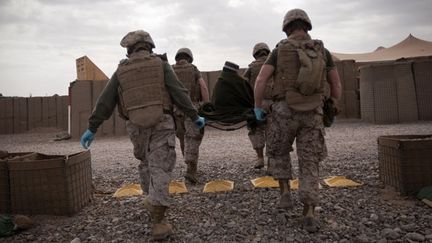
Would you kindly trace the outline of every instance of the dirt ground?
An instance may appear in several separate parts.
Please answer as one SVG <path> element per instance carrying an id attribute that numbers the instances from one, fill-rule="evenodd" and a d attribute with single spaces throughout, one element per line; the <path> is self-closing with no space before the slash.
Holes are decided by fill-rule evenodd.
<path id="1" fill-rule="evenodd" d="M 421 122 L 387 125 L 379 125 L 364 123 L 358 120 L 339 120 L 334 126 L 326 130 L 326 138 L 329 154 L 328 158 L 321 164 L 320 178 L 324 179 L 330 176 L 342 175 L 363 184 L 353 188 L 330 188 L 322 180 L 321 202 L 318 208 L 321 228 L 317 233 L 309 234 L 300 227 L 299 222 L 302 208 L 298 196 L 298 192 L 294 191 L 295 208 L 291 211 L 277 209 L 279 189 L 254 188 L 249 180 L 265 175 L 265 169 L 259 170 L 253 169 L 255 155 L 247 136 L 246 128 L 229 132 L 207 128 L 200 151 L 200 159 L 198 168 L 200 182 L 196 185 L 187 184 L 189 193 L 173 196 L 175 203 L 169 212 L 168 220 L 173 224 L 175 233 L 166 242 L 388 242 L 432 242 L 432 209 L 414 197 L 402 197 L 382 183 L 379 178 L 378 153 L 377 137 L 384 135 L 409 134 L 432 134 L 432 122 Z M 70 242 L 77 237 L 83 242 L 149 242 L 151 226 L 149 216 L 142 205 L 142 197 L 113 198 L 112 193 L 124 184 L 139 182 L 137 169 L 138 161 L 133 157 L 131 144 L 127 136 L 113 138 L 97 137 L 91 147 L 93 182 L 96 192 L 92 202 L 72 217 L 43 215 L 31 216 L 36 222 L 36 227 L 8 238 L 0 238 L 0 242 Z M 0 135 L 0 149 L 15 152 L 33 151 L 48 154 L 69 154 L 83 151 L 77 140 L 54 141 L 59 131 L 43 129 L 16 135 Z M 235 182 L 234 191 L 221 193 L 202 193 L 204 183 L 216 179 L 227 179 Z M 177 143 L 177 163 L 172 179 L 183 180 L 185 165 Z M 297 156 L 292 152 L 294 175 L 297 178 Z"/>

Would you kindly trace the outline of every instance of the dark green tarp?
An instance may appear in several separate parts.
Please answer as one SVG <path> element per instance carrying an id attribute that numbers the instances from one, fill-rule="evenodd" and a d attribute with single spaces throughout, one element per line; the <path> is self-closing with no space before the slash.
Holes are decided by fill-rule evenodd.
<path id="1" fill-rule="evenodd" d="M 200 116 L 204 116 L 208 122 L 216 122 L 225 125 L 232 125 L 246 121 L 249 127 L 253 127 L 256 126 L 255 116 L 253 111 L 254 105 L 254 97 L 252 88 L 247 81 L 234 72 L 227 71 L 223 70 L 214 88 L 212 97 L 210 103 L 207 103 L 202 106 L 199 111 Z"/>
<path id="2" fill-rule="evenodd" d="M 7 215 L 0 215 L 0 238 L 2 237 L 6 237 L 11 236 L 17 233 L 17 230 L 14 229 L 14 224 L 11 217 Z"/>

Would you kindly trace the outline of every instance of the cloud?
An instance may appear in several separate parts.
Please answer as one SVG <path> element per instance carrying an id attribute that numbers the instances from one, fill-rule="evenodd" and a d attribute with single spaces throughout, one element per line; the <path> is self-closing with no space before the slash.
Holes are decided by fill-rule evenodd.
<path id="1" fill-rule="evenodd" d="M 329 49 L 336 52 L 364 52 L 373 51 L 378 46 L 390 46 L 397 43 L 411 33 L 420 38 L 432 41 L 432 5 L 429 0 L 406 1 L 398 0 L 374 1 L 370 0 L 358 1 L 322 0 L 294 1 L 278 0 L 261 1 L 255 0 L 204 0 L 200 1 L 186 0 L 179 1 L 159 0 L 148 0 L 144 2 L 133 0 L 94 0 L 90 1 L 78 0 L 8 0 L 0 2 L 0 55 L 5 58 L 0 59 L 0 93 L 7 95 L 39 95 L 66 94 L 68 84 L 76 78 L 75 59 L 84 55 L 89 56 L 109 77 L 114 72 L 120 59 L 124 58 L 125 51 L 118 43 L 127 32 L 138 29 L 144 29 L 150 33 L 156 45 L 155 52 L 168 54 L 170 62 L 174 62 L 174 55 L 180 47 L 189 47 L 193 51 L 198 69 L 206 71 L 220 69 L 226 60 L 233 61 L 244 67 L 252 60 L 251 50 L 256 42 L 265 42 L 272 47 L 285 36 L 281 29 L 282 20 L 287 10 L 294 8 L 302 8 L 307 11 L 313 23 L 312 36 L 323 40 Z"/>

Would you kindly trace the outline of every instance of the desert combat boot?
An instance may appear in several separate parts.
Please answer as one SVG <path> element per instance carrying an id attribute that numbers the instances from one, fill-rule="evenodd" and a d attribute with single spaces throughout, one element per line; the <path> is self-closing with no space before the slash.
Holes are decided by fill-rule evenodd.
<path id="1" fill-rule="evenodd" d="M 303 222 L 303 228 L 310 233 L 314 233 L 318 231 L 320 227 L 319 228 L 319 223 L 315 213 L 315 206 L 305 204 L 303 210 L 303 217 L 304 215 Z"/>
<path id="2" fill-rule="evenodd" d="M 148 200 L 144 199 L 144 204 L 145 208 L 149 211 L 152 219 L 152 238 L 155 240 L 162 240 L 173 234 L 173 232 L 172 225 L 168 223 L 165 217 L 165 213 L 168 207 L 164 206 L 154 206 L 149 203 Z"/>
<path id="3" fill-rule="evenodd" d="M 268 176 L 272 176 L 272 171 L 271 160 L 269 157 L 267 160 L 267 166 L 266 173 Z"/>
<path id="4" fill-rule="evenodd" d="M 288 179 L 281 179 L 280 181 L 279 179 L 280 193 L 281 194 L 279 208 L 286 209 L 292 209 L 293 207 L 293 206 L 290 189 L 290 183 Z"/>
<path id="5" fill-rule="evenodd" d="M 197 175 L 197 161 L 188 161 L 184 163 L 188 164 L 187 165 L 186 173 L 184 177 L 190 182 L 194 184 L 196 184 L 198 182 Z"/>
<path id="6" fill-rule="evenodd" d="M 256 164 L 254 166 L 255 169 L 260 169 L 264 167 L 264 159 L 263 148 L 259 149 L 255 149 L 257 154 Z"/>

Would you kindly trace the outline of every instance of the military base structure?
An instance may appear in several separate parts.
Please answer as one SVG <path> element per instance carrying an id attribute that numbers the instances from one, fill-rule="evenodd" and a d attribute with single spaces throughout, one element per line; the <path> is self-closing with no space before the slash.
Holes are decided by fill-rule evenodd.
<path id="1" fill-rule="evenodd" d="M 359 119 L 378 124 L 384 124 L 415 121 L 420 120 L 432 120 L 432 66 L 432 42 L 425 41 L 409 35 L 406 39 L 391 47 L 387 48 L 380 47 L 375 52 L 359 54 L 347 54 L 333 53 L 343 88 L 341 103 L 342 111 L 338 118 L 348 118 Z M 82 133 L 87 127 L 88 118 L 99 95 L 109 79 L 87 56 L 76 59 L 77 79 L 69 84 L 69 96 L 35 97 L 0 97 L 0 134 L 22 133 L 40 127 L 55 127 L 67 131 L 75 139 L 79 138 Z M 96 136 L 113 136 L 126 134 L 125 123 L 116 110 L 113 116 L 100 127 Z M 202 76 L 207 83 L 211 97 L 213 89 L 222 70 L 202 72 Z"/>
<path id="2" fill-rule="evenodd" d="M 365 121 L 380 124 L 385 124 L 423 120 L 432 120 L 432 76 L 432 42 L 419 39 L 410 34 L 407 38 L 395 45 L 388 48 L 380 47 L 373 52 L 358 54 L 348 54 L 332 53 L 336 58 L 345 63 L 347 59 L 353 61 L 355 66 L 355 74 L 358 78 L 358 83 L 353 86 L 350 82 L 346 80 L 345 67 L 340 68 L 340 62 L 338 62 L 338 70 L 342 78 L 343 92 L 342 103 L 350 106 L 345 108 L 345 113 L 356 110 L 352 106 L 359 107 L 354 103 L 352 96 L 352 87 L 359 94 L 360 110 L 360 118 Z"/>
<path id="3" fill-rule="evenodd" d="M 0 97 L 0 134 L 7 134 L 22 133 L 36 128 L 49 127 L 58 128 L 67 131 L 68 129 L 68 114 L 67 110 L 68 104 L 68 96 L 61 96 L 55 95 L 48 97 Z"/>

